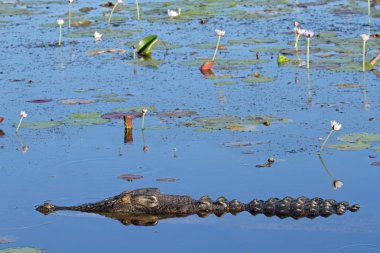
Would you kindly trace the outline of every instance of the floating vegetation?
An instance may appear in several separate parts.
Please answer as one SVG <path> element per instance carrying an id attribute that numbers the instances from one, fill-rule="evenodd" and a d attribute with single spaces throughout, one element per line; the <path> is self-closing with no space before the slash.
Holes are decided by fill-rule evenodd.
<path id="1" fill-rule="evenodd" d="M 233 131 L 255 131 L 258 125 L 262 125 L 266 122 L 289 122 L 289 119 L 281 118 L 269 115 L 265 115 L 261 116 L 257 115 L 242 117 L 233 116 L 211 117 L 203 117 L 195 118 L 191 121 L 185 122 L 181 124 L 188 127 L 195 127 L 196 131 L 200 131 L 205 132 L 209 131 L 224 130 L 222 129 Z"/>
<path id="2" fill-rule="evenodd" d="M 82 126 L 97 125 L 104 124 L 110 121 L 108 120 L 110 119 L 101 118 L 101 114 L 97 112 L 83 112 L 85 113 L 81 113 L 69 114 L 68 116 L 70 119 L 63 122 L 64 124 L 72 126 Z"/>
<path id="3" fill-rule="evenodd" d="M 263 75 L 261 75 L 257 77 L 253 76 L 247 77 L 242 79 L 242 81 L 246 82 L 247 83 L 263 83 L 275 81 L 278 78 L 265 76 Z"/>
<path id="4" fill-rule="evenodd" d="M 0 249 L 0 253 L 39 253 L 44 251 L 44 250 L 36 248 L 28 247 L 24 247 L 22 248 L 10 248 Z"/>
<path id="5" fill-rule="evenodd" d="M 68 105 L 81 104 L 89 104 L 97 102 L 98 100 L 81 99 L 63 99 L 59 101 L 59 103 Z"/>
<path id="6" fill-rule="evenodd" d="M 71 26 L 76 27 L 86 27 L 91 25 L 92 23 L 92 21 L 88 20 L 79 20 L 81 21 L 73 22 L 71 25 Z"/>
<path id="7" fill-rule="evenodd" d="M 158 41 L 158 39 L 157 35 L 151 35 L 144 38 L 138 43 L 137 48 L 137 53 L 140 55 L 150 55 L 153 48 Z"/>
<path id="8" fill-rule="evenodd" d="M 175 182 L 180 180 L 176 178 L 159 178 L 157 179 L 156 180 L 156 181 L 163 182 Z"/>
<path id="9" fill-rule="evenodd" d="M 135 180 L 141 179 L 144 177 L 140 175 L 130 174 L 121 174 L 123 175 L 119 175 L 117 178 L 127 181 L 130 181 L 128 182 Z"/>
<path id="10" fill-rule="evenodd" d="M 47 121 L 31 122 L 27 122 L 23 124 L 25 128 L 34 129 L 41 129 L 52 128 L 57 127 L 63 124 L 61 121 L 56 121 L 50 120 L 52 121 Z"/>
<path id="11" fill-rule="evenodd" d="M 330 148 L 341 150 L 360 150 L 367 149 L 372 147 L 372 142 L 379 142 L 380 140 L 380 134 L 371 133 L 359 132 L 360 133 L 355 133 L 342 135 L 337 138 L 339 140 L 343 142 L 339 143 L 328 145 L 329 149 Z M 377 152 L 378 147 L 374 147 L 375 151 Z"/>
<path id="12" fill-rule="evenodd" d="M 188 110 L 177 109 L 173 111 L 171 111 L 157 112 L 156 115 L 161 118 L 178 118 L 189 117 L 198 115 L 198 113 L 194 111 Z"/>
<path id="13" fill-rule="evenodd" d="M 87 52 L 88 55 L 96 55 L 106 53 L 123 53 L 127 52 L 123 49 L 99 49 L 97 50 L 92 50 Z"/>
<path id="14" fill-rule="evenodd" d="M 108 29 L 84 29 L 80 30 L 76 30 L 71 32 L 67 34 L 65 34 L 65 37 L 72 38 L 83 38 L 88 37 L 92 38 L 95 32 L 98 32 L 102 34 L 104 39 L 105 38 L 124 38 L 129 37 L 134 33 L 138 31 L 134 30 L 124 30 L 120 29 L 116 30 Z"/>

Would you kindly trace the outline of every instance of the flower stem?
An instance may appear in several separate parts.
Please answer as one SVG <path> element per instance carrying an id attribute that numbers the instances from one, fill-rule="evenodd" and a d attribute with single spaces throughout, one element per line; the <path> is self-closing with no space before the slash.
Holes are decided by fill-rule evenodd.
<path id="1" fill-rule="evenodd" d="M 329 171 L 322 158 L 320 154 L 318 154 L 318 156 L 325 170 L 331 179 L 334 180 L 334 178 L 330 172 Z"/>
<path id="2" fill-rule="evenodd" d="M 138 0 L 136 0 L 136 6 L 137 16 L 137 20 L 140 20 L 140 14 Z"/>
<path id="3" fill-rule="evenodd" d="M 118 4 L 118 2 L 116 2 L 114 6 L 115 7 L 113 7 L 108 20 L 108 24 L 110 24 L 112 16 L 112 15 Z"/>
<path id="4" fill-rule="evenodd" d="M 295 44 L 294 47 L 297 52 L 298 50 L 298 43 L 300 35 L 301 34 L 296 34 L 295 40 Z"/>
<path id="5" fill-rule="evenodd" d="M 334 131 L 333 129 L 332 129 L 322 144 L 320 148 L 317 153 L 319 155 L 322 151 L 326 143 Z"/>
<path id="6" fill-rule="evenodd" d="M 145 125 L 144 127 L 145 119 L 145 113 L 143 113 L 142 116 L 142 124 L 141 129 L 144 130 L 145 130 Z"/>
<path id="7" fill-rule="evenodd" d="M 218 39 L 214 54 L 212 59 L 212 63 L 213 61 L 214 63 L 216 56 L 219 46 L 221 36 L 218 36 Z"/>
<path id="8" fill-rule="evenodd" d="M 21 125 L 23 118 L 24 117 L 21 117 L 17 127 L 16 129 L 16 133 L 17 133 Z"/>
<path id="9" fill-rule="evenodd" d="M 309 57 L 310 53 L 310 38 L 307 38 L 307 69 L 309 69 L 309 61 L 310 55 Z"/>
<path id="10" fill-rule="evenodd" d="M 68 22 L 68 26 L 70 30 L 71 26 L 71 3 L 69 3 L 69 13 L 68 16 L 69 14 Z"/>
<path id="11" fill-rule="evenodd" d="M 370 16 L 371 15 L 371 11 L 370 0 L 368 0 L 368 16 Z"/>
<path id="12" fill-rule="evenodd" d="M 362 62 L 363 67 L 361 68 L 363 68 L 363 72 L 365 72 L 365 63 L 366 65 L 365 61 L 365 57 L 366 59 L 365 55 L 366 41 L 363 40 L 363 50 L 362 55 L 363 53 L 362 57 L 363 61 L 362 59 L 363 64 Z"/>
<path id="13" fill-rule="evenodd" d="M 59 25 L 59 41 L 58 45 L 61 46 L 62 34 L 62 25 Z"/>

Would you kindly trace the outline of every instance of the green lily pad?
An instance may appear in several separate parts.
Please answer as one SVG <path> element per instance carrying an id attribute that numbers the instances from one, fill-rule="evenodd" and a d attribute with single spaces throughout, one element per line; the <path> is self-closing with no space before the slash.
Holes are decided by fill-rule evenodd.
<path id="1" fill-rule="evenodd" d="M 101 114 L 97 112 L 83 112 L 85 113 L 81 113 L 69 114 L 68 117 L 72 119 L 77 119 L 82 120 L 91 119 L 100 118 Z"/>
<path id="2" fill-rule="evenodd" d="M 290 63 L 295 61 L 291 59 L 282 54 L 278 53 L 280 54 L 278 54 L 277 63 L 280 65 L 290 62 Z"/>
<path id="3" fill-rule="evenodd" d="M 104 124 L 110 121 L 111 120 L 99 117 L 97 118 L 93 118 L 77 119 L 73 118 L 65 121 L 63 122 L 65 125 L 74 126 L 82 126 L 99 125 Z"/>
<path id="4" fill-rule="evenodd" d="M 148 113 L 152 111 L 156 111 L 157 110 L 156 106 L 150 105 L 152 106 L 146 105 L 148 106 L 143 106 L 125 107 L 113 108 L 112 111 L 127 113 L 130 112 L 137 112 L 141 113 L 144 108 L 148 109 Z"/>
<path id="5" fill-rule="evenodd" d="M 359 132 L 361 133 L 355 133 L 342 135 L 337 138 L 337 139 L 341 141 L 354 142 L 373 142 L 380 141 L 380 134 L 369 133 L 363 132 Z"/>
<path id="6" fill-rule="evenodd" d="M 247 38 L 243 39 L 239 39 L 231 40 L 228 41 L 230 45 L 241 44 L 253 44 L 262 43 L 266 44 L 271 43 L 277 43 L 278 41 L 277 39 L 271 38 Z"/>
<path id="7" fill-rule="evenodd" d="M 39 253 L 44 251 L 44 250 L 36 248 L 28 247 L 24 247 L 22 248 L 10 248 L 0 249 L 0 253 Z"/>
<path id="8" fill-rule="evenodd" d="M 329 148 L 335 149 L 348 151 L 351 150 L 360 150 L 367 149 L 371 147 L 371 145 L 367 143 L 358 141 L 359 142 L 345 142 L 341 143 L 333 144 L 328 145 L 328 149 Z"/>
<path id="9" fill-rule="evenodd" d="M 171 111 L 157 112 L 156 115 L 161 118 L 178 118 L 189 117 L 193 116 L 198 115 L 198 113 L 194 111 L 189 110 L 185 110 L 177 109 L 173 111 Z"/>
<path id="10" fill-rule="evenodd" d="M 375 146 L 377 147 L 374 147 L 375 152 L 380 153 L 380 146 Z"/>
<path id="11" fill-rule="evenodd" d="M 236 81 L 218 81 L 213 83 L 215 84 L 214 85 L 220 86 L 224 86 L 235 85 L 239 83 Z"/>
<path id="12" fill-rule="evenodd" d="M 22 124 L 22 128 L 23 127 L 31 129 L 40 129 L 51 128 L 59 126 L 63 123 L 59 121 L 41 121 L 39 122 L 26 122 Z"/>
<path id="13" fill-rule="evenodd" d="M 261 75 L 258 77 L 247 77 L 242 79 L 242 81 L 249 83 L 262 83 L 275 81 L 277 79 L 274 77 L 272 78 L 267 76 Z"/>
<path id="14" fill-rule="evenodd" d="M 157 35 L 151 35 L 144 38 L 138 43 L 137 48 L 137 53 L 141 55 L 150 55 L 151 53 L 151 51 L 156 43 L 158 42 L 158 38 Z"/>

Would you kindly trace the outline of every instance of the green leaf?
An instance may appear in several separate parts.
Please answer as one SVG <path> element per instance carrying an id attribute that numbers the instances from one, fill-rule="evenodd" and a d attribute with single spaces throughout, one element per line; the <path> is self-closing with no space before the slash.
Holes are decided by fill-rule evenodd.
<path id="1" fill-rule="evenodd" d="M 151 51 L 156 43 L 158 42 L 158 38 L 157 35 L 151 35 L 144 38 L 139 42 L 137 46 L 137 50 L 138 54 L 143 55 L 150 55 L 151 53 Z"/>
<path id="2" fill-rule="evenodd" d="M 51 128 L 56 127 L 62 124 L 62 122 L 58 121 L 42 121 L 40 122 L 25 122 L 22 126 L 26 128 L 33 129 L 40 129 Z"/>
<path id="3" fill-rule="evenodd" d="M 341 150 L 347 150 L 345 151 L 354 150 L 361 150 L 366 149 L 371 147 L 371 145 L 367 143 L 358 141 L 358 142 L 351 143 L 349 142 L 345 142 L 341 143 L 333 144 L 328 145 L 328 148 L 336 149 Z"/>
<path id="4" fill-rule="evenodd" d="M 355 133 L 342 135 L 337 138 L 338 140 L 343 141 L 354 142 L 358 141 L 363 142 L 371 142 L 380 141 L 380 134 L 369 133 L 363 132 L 358 132 L 360 133 Z"/>

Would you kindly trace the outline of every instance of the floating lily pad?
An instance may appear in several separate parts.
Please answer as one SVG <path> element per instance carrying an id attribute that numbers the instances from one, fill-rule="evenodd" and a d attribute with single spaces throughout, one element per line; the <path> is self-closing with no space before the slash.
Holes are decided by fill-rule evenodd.
<path id="1" fill-rule="evenodd" d="M 361 150 L 370 148 L 371 146 L 370 144 L 363 142 L 345 142 L 341 143 L 333 144 L 328 145 L 328 148 L 336 149 L 341 150 L 347 150 L 345 151 L 354 150 Z"/>
<path id="2" fill-rule="evenodd" d="M 136 112 L 140 114 L 145 107 L 148 111 L 148 113 L 152 111 L 156 111 L 157 110 L 155 106 L 150 106 L 146 105 L 148 106 L 141 106 L 127 107 L 123 108 L 121 107 L 112 109 L 112 110 L 117 112 L 132 113 Z"/>
<path id="3" fill-rule="evenodd" d="M 277 43 L 278 41 L 277 39 L 271 38 L 243 38 L 245 39 L 240 39 L 230 40 L 227 42 L 231 45 L 240 44 L 253 44 L 262 43 L 266 44 L 271 43 Z"/>
<path id="4" fill-rule="evenodd" d="M 92 23 L 91 21 L 87 20 L 79 20 L 81 21 L 74 22 L 73 21 L 71 25 L 74 27 L 86 27 L 91 25 Z"/>
<path id="5" fill-rule="evenodd" d="M 83 29 L 81 30 L 76 30 L 64 35 L 65 37 L 74 38 L 93 37 L 94 33 L 94 32 L 98 31 L 97 32 L 101 33 L 103 38 L 125 38 L 131 36 L 134 32 L 138 32 L 136 30 L 132 30 L 110 29 Z"/>
<path id="6" fill-rule="evenodd" d="M 35 100 L 30 100 L 26 102 L 33 103 L 45 103 L 50 102 L 53 100 L 51 99 L 33 99 Z"/>
<path id="7" fill-rule="evenodd" d="M 185 110 L 177 109 L 173 111 L 171 111 L 157 112 L 156 115 L 161 118 L 178 118 L 189 117 L 193 116 L 198 115 L 198 113 L 194 111 L 189 110 Z"/>
<path id="8" fill-rule="evenodd" d="M 158 125 L 154 126 L 150 126 L 145 128 L 147 130 L 153 131 L 158 130 L 164 130 L 169 129 L 169 126 L 165 125 Z"/>
<path id="9" fill-rule="evenodd" d="M 377 147 L 374 147 L 375 152 L 380 153 L 380 146 L 375 146 Z"/>
<path id="10" fill-rule="evenodd" d="M 87 54 L 92 55 L 96 55 L 106 53 L 123 53 L 127 52 L 123 49 L 100 49 L 96 50 L 92 50 L 87 52 Z"/>
<path id="11" fill-rule="evenodd" d="M 22 248 L 10 248 L 0 249 L 0 253 L 39 253 L 44 251 L 44 250 L 36 248 L 28 247 L 24 247 Z"/>
<path id="12" fill-rule="evenodd" d="M 380 166 L 380 162 L 378 161 L 374 162 L 373 162 L 369 165 L 376 166 Z"/>
<path id="13" fill-rule="evenodd" d="M 113 102 L 115 103 L 126 102 L 129 100 L 125 98 L 108 98 L 101 101 L 106 102 Z"/>
<path id="14" fill-rule="evenodd" d="M 53 128 L 62 125 L 62 122 L 58 121 L 41 121 L 39 122 L 27 122 L 23 123 L 22 127 L 28 128 L 31 129 L 40 129 Z"/>
<path id="15" fill-rule="evenodd" d="M 64 100 L 60 100 L 59 103 L 68 105 L 81 104 L 89 104 L 97 102 L 97 100 L 78 99 L 62 99 Z"/>
<path id="16" fill-rule="evenodd" d="M 80 8 L 79 11 L 82 12 L 86 12 L 86 13 L 96 9 L 97 8 L 89 7 L 82 7 L 84 8 Z"/>
<path id="17" fill-rule="evenodd" d="M 223 143 L 224 146 L 229 147 L 243 147 L 252 146 L 252 143 L 247 141 L 238 141 L 236 142 L 227 142 Z"/>
<path id="18" fill-rule="evenodd" d="M 361 86 L 357 84 L 351 84 L 343 83 L 341 84 L 337 84 L 336 87 L 341 88 L 358 88 Z"/>
<path id="19" fill-rule="evenodd" d="M 176 178 L 159 178 L 157 179 L 156 180 L 156 181 L 163 182 L 175 182 L 180 180 Z"/>
<path id="20" fill-rule="evenodd" d="M 261 75 L 257 77 L 252 76 L 254 77 L 247 77 L 242 79 L 242 81 L 249 83 L 262 83 L 275 81 L 276 79 L 274 76 L 273 78 L 266 76 Z"/>
<path id="21" fill-rule="evenodd" d="M 140 175 L 130 174 L 123 174 L 121 175 L 120 175 L 116 178 L 122 179 L 127 181 L 131 181 L 141 179 L 144 177 Z"/>
<path id="22" fill-rule="evenodd" d="M 90 119 L 98 118 L 102 115 L 100 113 L 96 112 L 83 112 L 85 113 L 81 113 L 69 114 L 68 117 L 74 119 L 81 119 L 79 120 Z"/>
<path id="23" fill-rule="evenodd" d="M 218 86 L 224 86 L 235 85 L 239 83 L 236 81 L 218 81 L 213 83 Z"/>
<path id="24" fill-rule="evenodd" d="M 363 132 L 359 132 L 361 133 L 355 133 L 342 135 L 337 138 L 337 139 L 341 141 L 356 142 L 371 142 L 380 141 L 380 134 L 369 133 Z"/>
<path id="25" fill-rule="evenodd" d="M 109 120 L 109 119 L 100 118 L 100 117 L 98 118 L 94 118 L 76 119 L 72 118 L 74 119 L 67 120 L 63 122 L 65 125 L 74 126 L 84 126 L 99 125 L 104 124 L 110 121 Z"/>

